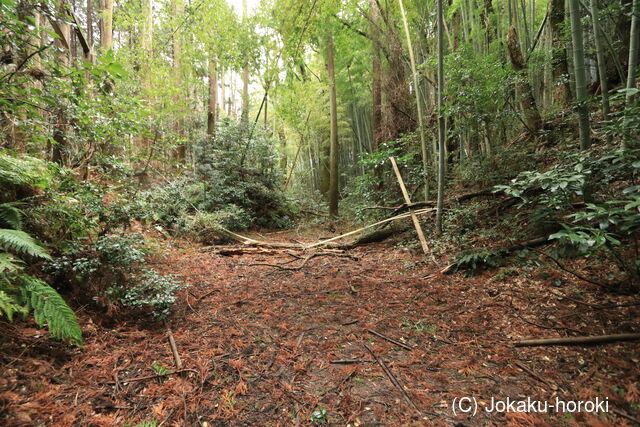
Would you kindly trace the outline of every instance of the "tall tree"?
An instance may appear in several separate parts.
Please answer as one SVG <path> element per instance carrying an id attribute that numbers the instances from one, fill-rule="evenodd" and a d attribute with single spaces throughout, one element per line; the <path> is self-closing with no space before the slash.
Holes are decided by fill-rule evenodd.
<path id="1" fill-rule="evenodd" d="M 515 26 L 512 25 L 508 30 L 507 39 L 507 45 L 512 66 L 518 75 L 518 83 L 520 100 L 525 118 L 525 123 L 528 130 L 531 134 L 537 133 L 542 126 L 542 120 L 535 99 L 527 72 L 527 64 L 521 51 L 519 38 Z"/>
<path id="2" fill-rule="evenodd" d="M 113 48 L 113 0 L 100 0 L 101 8 L 100 13 L 101 17 L 100 24 L 100 46 L 102 51 L 105 52 Z"/>
<path id="3" fill-rule="evenodd" d="M 429 196 L 428 173 L 428 158 L 427 145 L 423 120 L 422 105 L 420 93 L 419 78 L 409 29 L 408 22 L 402 0 L 399 0 L 400 9 L 409 53 L 411 70 L 412 71 L 414 91 L 417 110 L 419 131 L 421 146 L 422 161 L 423 169 L 423 183 L 424 199 L 428 200 Z"/>
<path id="4" fill-rule="evenodd" d="M 606 68 L 604 49 L 602 42 L 602 36 L 599 18 L 599 13 L 598 0 L 590 0 L 590 6 L 593 29 L 594 42 L 596 50 L 596 54 L 602 102 L 602 105 L 604 120 L 608 120 L 610 109 L 608 91 L 608 80 Z"/>
<path id="5" fill-rule="evenodd" d="M 66 11 L 67 4 L 62 0 L 56 12 L 56 17 L 55 21 L 51 21 L 55 27 L 58 38 L 55 39 L 55 45 L 58 49 L 57 59 L 60 66 L 64 69 L 69 68 L 70 51 L 69 53 L 71 31 L 68 22 Z M 52 161 L 62 165 L 65 163 L 64 159 L 64 155 L 67 145 L 67 141 L 68 121 L 64 104 L 56 107 L 55 123 L 53 131 L 53 144 L 51 157 Z M 66 73 L 67 69 L 62 72 Z"/>
<path id="6" fill-rule="evenodd" d="M 569 80 L 566 45 L 564 39 L 563 25 L 565 18 L 565 0 L 549 0 L 548 6 L 549 22 L 549 28 L 551 40 L 551 58 L 552 80 L 550 83 L 553 87 L 552 94 L 552 98 L 553 102 L 563 107 L 569 105 L 571 93 L 569 84 Z"/>
<path id="7" fill-rule="evenodd" d="M 214 136 L 217 118 L 217 113 L 218 105 L 217 107 L 218 93 L 217 89 L 218 85 L 216 59 L 214 55 L 210 54 L 208 63 L 209 87 L 208 112 L 207 113 L 207 135 Z"/>
<path id="8" fill-rule="evenodd" d="M 326 38 L 327 72 L 329 85 L 330 119 L 330 142 L 329 165 L 329 213 L 332 218 L 337 217 L 338 213 L 339 180 L 338 171 L 338 131 L 337 102 L 335 72 L 334 57 L 334 46 L 332 30 L 329 25 Z"/>
<path id="9" fill-rule="evenodd" d="M 438 115 L 438 190 L 437 195 L 436 228 L 439 234 L 443 232 L 443 223 L 442 219 L 444 199 L 445 161 L 445 125 L 443 96 L 444 86 L 444 39 L 443 41 L 444 25 L 443 0 L 437 0 L 437 38 L 438 60 L 438 78 L 437 93 Z"/>
<path id="10" fill-rule="evenodd" d="M 249 65 L 248 50 L 245 50 L 243 59 L 243 64 L 242 79 L 243 83 L 242 98 L 242 107 L 241 120 L 246 123 L 248 119 L 249 105 Z M 247 0 L 243 0 L 242 7 L 243 7 L 242 14 L 242 21 L 245 26 L 245 32 L 247 29 L 246 25 L 247 21 Z"/>
<path id="11" fill-rule="evenodd" d="M 372 127 L 373 131 L 372 140 L 372 150 L 377 151 L 379 144 L 383 142 L 382 137 L 382 79 L 380 44 L 381 43 L 379 25 L 379 12 L 377 0 L 370 0 L 370 32 L 372 43 Z"/>
<path id="12" fill-rule="evenodd" d="M 631 122 L 630 117 L 632 113 L 631 106 L 635 99 L 636 79 L 636 70 L 638 62 L 638 57 L 640 41 L 640 0 L 633 0 L 632 9 L 632 18 L 630 34 L 628 68 L 626 89 L 625 106 L 624 131 L 624 140 L 626 146 L 633 146 L 638 145 L 632 141 L 629 127 Z"/>
<path id="13" fill-rule="evenodd" d="M 589 115 L 587 104 L 586 75 L 585 71 L 584 60 L 583 34 L 580 16 L 580 0 L 569 0 L 570 8 L 570 17 L 572 38 L 576 97 L 576 106 L 579 122 L 579 127 L 580 149 L 585 150 L 591 146 Z"/>

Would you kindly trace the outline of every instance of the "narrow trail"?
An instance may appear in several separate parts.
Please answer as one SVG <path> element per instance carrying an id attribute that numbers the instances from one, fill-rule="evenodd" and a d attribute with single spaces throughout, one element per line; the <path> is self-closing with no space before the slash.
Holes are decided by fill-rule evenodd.
<path id="1" fill-rule="evenodd" d="M 181 296 L 169 321 L 185 372 L 154 379 L 153 362 L 175 370 L 165 327 L 152 328 L 132 321 L 110 327 L 91 324 L 87 312 L 80 313 L 87 337 L 84 351 L 51 353 L 35 346 L 25 348 L 24 359 L 4 368 L 2 406 L 19 415 L 15 425 L 29 425 L 39 422 L 55 425 L 109 426 L 153 420 L 162 425 L 218 426 L 308 425 L 316 409 L 316 420 L 336 425 L 450 425 L 459 421 L 471 426 L 511 421 L 516 425 L 558 418 L 562 415 L 503 414 L 480 411 L 475 417 L 453 416 L 452 399 L 473 395 L 482 405 L 506 396 L 537 399 L 606 397 L 623 412 L 627 401 L 610 389 L 614 385 L 627 388 L 638 380 L 638 343 L 615 344 L 603 347 L 514 348 L 512 340 L 527 337 L 572 334 L 564 322 L 584 332 L 600 331 L 612 323 L 637 318 L 639 307 L 627 307 L 611 312 L 581 308 L 584 318 L 573 318 L 576 306 L 541 292 L 548 282 L 515 276 L 502 283 L 487 273 L 473 279 L 428 273 L 436 269 L 409 252 L 389 244 L 376 244 L 349 251 L 356 258 L 320 257 L 310 259 L 301 270 L 286 271 L 263 265 L 293 261 L 289 255 L 268 253 L 227 256 L 202 251 L 184 242 L 167 241 L 171 251 L 154 261 L 154 269 L 179 275 L 191 285 Z M 406 393 L 406 397 L 368 353 L 365 344 L 384 363 Z M 575 414 L 575 421 L 614 420 L 614 415 Z M 397 345 L 371 333 L 369 329 L 395 340 Z M 336 364 L 331 361 L 357 359 L 358 363 Z M 12 372 L 19 376 L 12 389 Z M 27 328 L 23 334 L 38 332 Z"/>

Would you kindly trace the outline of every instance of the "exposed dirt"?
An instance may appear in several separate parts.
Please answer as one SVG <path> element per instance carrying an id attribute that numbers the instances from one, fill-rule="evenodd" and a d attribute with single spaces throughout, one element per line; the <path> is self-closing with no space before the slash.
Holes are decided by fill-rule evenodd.
<path id="1" fill-rule="evenodd" d="M 287 271 L 254 263 L 300 265 L 302 261 L 283 252 L 226 256 L 199 251 L 199 247 L 178 241 L 166 241 L 167 255 L 155 260 L 157 270 L 182 276 L 191 286 L 183 292 L 169 321 L 186 371 L 161 378 L 139 379 L 154 375 L 153 362 L 175 369 L 164 325 L 149 326 L 143 319 L 108 328 L 90 322 L 99 315 L 79 309 L 87 343 L 83 350 L 71 350 L 49 339 L 44 330 L 2 323 L 0 351 L 0 425 L 103 426 L 134 424 L 153 420 L 165 426 L 224 426 L 309 425 L 316 411 L 315 421 L 344 426 L 401 425 L 635 425 L 629 417 L 640 418 L 640 342 L 628 342 L 596 346 L 517 348 L 512 343 L 520 338 L 637 332 L 640 309 L 634 297 L 598 294 L 598 289 L 569 276 L 522 269 L 511 275 L 492 270 L 473 278 L 438 273 L 439 267 L 388 243 L 365 246 L 349 252 L 359 259 L 328 256 L 310 259 L 301 270 Z M 483 409 L 495 399 L 574 400 L 609 399 L 609 414 L 559 414 L 489 413 Z M 452 400 L 467 396 L 476 398 L 479 406 L 477 415 L 452 414 Z M 408 398 L 421 410 L 419 415 L 365 348 L 365 344 L 383 361 L 405 390 Z M 370 329 L 403 343 L 398 346 L 370 333 Z M 347 365 L 330 363 L 339 359 L 364 359 Z M 268 237 L 287 241 L 280 233 Z M 611 304 L 628 304 L 624 307 L 600 307 Z"/>

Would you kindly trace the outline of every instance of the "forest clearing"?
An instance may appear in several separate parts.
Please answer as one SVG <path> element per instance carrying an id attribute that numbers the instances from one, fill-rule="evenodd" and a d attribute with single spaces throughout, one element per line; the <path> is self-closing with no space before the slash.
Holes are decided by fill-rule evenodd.
<path id="1" fill-rule="evenodd" d="M 640 0 L 0 0 L 0 425 L 5 426 L 487 426 L 640 426 L 640 107 L 638 77 L 640 46 Z"/>

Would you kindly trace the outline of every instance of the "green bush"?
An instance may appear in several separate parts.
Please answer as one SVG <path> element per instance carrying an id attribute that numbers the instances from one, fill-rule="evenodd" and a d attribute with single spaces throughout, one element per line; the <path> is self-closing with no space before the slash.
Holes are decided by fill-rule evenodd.
<path id="1" fill-rule="evenodd" d="M 167 316 L 171 305 L 175 300 L 175 293 L 183 287 L 172 277 L 160 275 L 151 270 L 144 268 L 145 258 L 148 252 L 144 246 L 144 239 L 142 235 L 132 233 L 130 234 L 101 236 L 94 243 L 69 249 L 64 255 L 50 262 L 47 271 L 60 283 L 64 283 L 77 292 L 81 290 L 84 295 L 111 312 L 118 309 L 139 309 L 149 313 L 158 319 Z"/>

